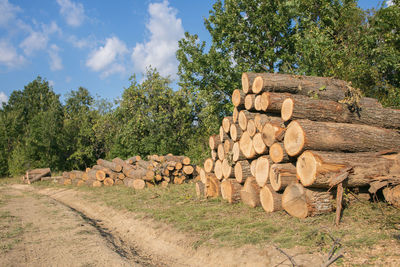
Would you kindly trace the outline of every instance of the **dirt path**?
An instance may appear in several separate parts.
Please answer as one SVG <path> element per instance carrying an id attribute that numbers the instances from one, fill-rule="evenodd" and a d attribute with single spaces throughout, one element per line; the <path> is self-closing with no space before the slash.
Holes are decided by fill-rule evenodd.
<path id="1" fill-rule="evenodd" d="M 78 213 L 50 198 L 30 191 L 23 191 L 10 187 L 0 189 L 0 266 L 135 266 L 152 265 L 149 263 L 141 260 L 123 251 L 88 221 L 81 217 Z"/>

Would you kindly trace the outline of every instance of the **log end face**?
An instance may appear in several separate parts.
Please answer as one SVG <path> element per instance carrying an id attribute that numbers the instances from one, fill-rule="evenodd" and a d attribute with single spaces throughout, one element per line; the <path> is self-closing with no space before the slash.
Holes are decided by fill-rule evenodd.
<path id="1" fill-rule="evenodd" d="M 244 132 L 247 128 L 247 120 L 246 115 L 244 111 L 241 111 L 239 112 L 238 121 L 239 126 Z"/>
<path id="2" fill-rule="evenodd" d="M 244 105 L 246 110 L 251 110 L 253 106 L 253 95 L 249 94 L 251 95 L 246 95 L 245 98 Z"/>
<path id="3" fill-rule="evenodd" d="M 231 138 L 233 141 L 237 141 L 237 128 L 236 128 L 237 126 L 233 124 L 231 125 L 230 126 L 230 134 Z"/>
<path id="4" fill-rule="evenodd" d="M 252 85 L 252 91 L 255 95 L 256 94 L 260 93 L 263 87 L 263 80 L 261 76 L 257 76 L 254 80 L 253 84 Z"/>
<path id="5" fill-rule="evenodd" d="M 236 180 L 238 183 L 242 183 L 243 181 L 243 177 L 242 172 L 243 172 L 242 168 L 241 163 L 236 163 L 234 167 L 234 173 Z"/>
<path id="6" fill-rule="evenodd" d="M 269 102 L 269 94 L 266 92 L 265 92 L 261 94 L 261 101 L 260 99 L 261 105 L 261 110 L 263 111 L 267 111 L 268 107 L 270 103 Z"/>
<path id="7" fill-rule="evenodd" d="M 296 165 L 296 169 L 297 175 L 304 187 L 305 186 L 311 186 L 314 182 L 316 178 L 317 170 L 317 161 L 313 154 L 309 151 L 305 151 L 298 159 Z"/>
<path id="8" fill-rule="evenodd" d="M 270 166 L 268 157 L 263 156 L 263 157 L 258 158 L 256 163 L 255 170 L 255 176 L 257 184 L 261 187 L 265 186 L 268 183 Z"/>
<path id="9" fill-rule="evenodd" d="M 274 164 L 273 164 L 270 169 L 269 177 L 269 181 L 271 186 L 274 191 L 278 191 L 281 190 L 281 180 L 279 176 L 279 174 L 276 170 L 276 168 L 274 168 Z"/>
<path id="10" fill-rule="evenodd" d="M 283 161 L 283 159 L 284 155 L 283 150 L 280 144 L 278 143 L 274 143 L 269 149 L 269 153 L 271 160 L 275 163 L 279 163 Z"/>
<path id="11" fill-rule="evenodd" d="M 239 89 L 235 89 L 233 92 L 232 97 L 232 102 L 235 107 L 239 106 L 241 101 L 241 94 Z"/>
<path id="12" fill-rule="evenodd" d="M 281 116 L 282 120 L 286 122 L 287 121 L 291 119 L 293 114 L 294 101 L 290 98 L 288 98 L 283 101 L 281 111 Z"/>
<path id="13" fill-rule="evenodd" d="M 250 89 L 250 85 L 249 82 L 250 84 L 249 78 L 247 73 L 242 73 L 241 82 L 242 80 L 242 88 L 243 92 L 247 94 L 247 92 L 248 94 Z"/>
<path id="14" fill-rule="evenodd" d="M 305 143 L 305 135 L 303 130 L 299 123 L 296 121 L 292 121 L 288 126 L 286 132 L 285 131 L 284 143 L 284 147 L 286 151 L 289 156 L 296 156 L 301 153 L 304 147 Z"/>
<path id="15" fill-rule="evenodd" d="M 275 138 L 275 130 L 272 124 L 268 123 L 266 123 L 263 128 L 261 134 L 262 132 L 262 138 L 266 146 L 270 147 L 276 141 Z"/>
<path id="16" fill-rule="evenodd" d="M 269 213 L 275 211 L 274 204 L 274 202 L 272 194 L 270 190 L 267 186 L 264 186 L 260 191 L 260 199 L 261 205 L 266 212 Z"/>
<path id="17" fill-rule="evenodd" d="M 291 215 L 292 216 L 299 218 L 306 218 L 308 215 L 308 209 L 305 196 L 305 192 L 303 186 L 298 183 L 294 183 L 285 188 L 282 198 L 282 205 L 285 211 Z"/>

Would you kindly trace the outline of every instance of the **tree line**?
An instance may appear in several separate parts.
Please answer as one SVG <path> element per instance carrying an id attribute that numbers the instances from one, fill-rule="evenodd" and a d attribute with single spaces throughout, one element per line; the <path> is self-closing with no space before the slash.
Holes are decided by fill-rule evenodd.
<path id="1" fill-rule="evenodd" d="M 200 162 L 208 151 L 206 143 L 208 136 L 216 133 L 222 118 L 232 112 L 230 97 L 233 90 L 240 87 L 241 72 L 274 72 L 332 77 L 349 81 L 355 87 L 360 88 L 364 95 L 377 98 L 386 106 L 400 107 L 400 13 L 399 0 L 394 0 L 392 6 L 366 11 L 358 7 L 356 0 L 217 0 L 210 11 L 210 16 L 203 21 L 211 36 L 211 44 L 201 41 L 196 34 L 186 33 L 184 38 L 180 41 L 177 53 L 178 65 L 178 89 L 173 91 L 171 78 L 161 76 L 156 69 L 148 68 L 143 82 L 138 82 L 133 75 L 130 86 L 124 90 L 122 97 L 116 104 L 96 99 L 83 87 L 70 91 L 63 104 L 45 79 L 39 77 L 20 90 L 13 91 L 8 102 L 0 109 L 0 176 L 16 175 L 30 168 L 50 166 L 54 170 L 82 169 L 93 164 L 97 158 L 127 157 L 132 155 L 165 154 L 185 154 Z"/>

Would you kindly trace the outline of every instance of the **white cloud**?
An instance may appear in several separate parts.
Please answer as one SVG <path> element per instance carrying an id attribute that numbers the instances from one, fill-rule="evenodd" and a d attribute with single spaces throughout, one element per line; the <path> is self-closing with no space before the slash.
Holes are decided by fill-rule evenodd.
<path id="1" fill-rule="evenodd" d="M 393 0 L 388 0 L 387 2 L 386 0 L 386 5 L 389 7 L 394 5 L 395 3 L 394 4 Z"/>
<path id="2" fill-rule="evenodd" d="M 50 23 L 52 24 L 46 25 L 47 24 L 42 25 L 42 27 L 41 31 L 35 31 L 31 29 L 30 32 L 29 36 L 22 41 L 20 45 L 20 46 L 24 51 L 25 54 L 29 56 L 33 54 L 35 52 L 40 50 L 44 50 L 47 46 L 49 40 L 49 36 L 52 34 L 57 32 L 60 33 L 61 31 L 60 29 L 55 22 Z"/>
<path id="3" fill-rule="evenodd" d="M 65 19 L 68 25 L 75 27 L 76 27 L 80 26 L 83 22 L 85 18 L 84 12 L 84 8 L 82 4 L 83 3 L 76 3 L 69 0 L 57 0 L 57 2 L 60 6 L 60 13 Z"/>
<path id="4" fill-rule="evenodd" d="M 88 37 L 80 39 L 74 35 L 71 35 L 67 37 L 67 41 L 73 45 L 73 47 L 81 49 L 86 48 L 91 48 L 95 47 L 97 43 L 98 43 L 96 39 L 93 35 L 89 35 Z"/>
<path id="5" fill-rule="evenodd" d="M 0 26 L 4 26 L 8 25 L 9 21 L 14 20 L 16 17 L 16 13 L 21 11 L 21 9 L 17 6 L 15 6 L 9 3 L 8 0 L 0 0 Z"/>
<path id="6" fill-rule="evenodd" d="M 171 75 L 173 78 L 176 77 L 177 67 L 178 63 L 175 54 L 178 48 L 178 42 L 184 35 L 184 31 L 181 19 L 177 18 L 177 12 L 175 8 L 170 7 L 168 1 L 165 0 L 161 3 L 154 3 L 150 4 L 148 10 L 150 17 L 146 27 L 150 34 L 149 40 L 143 43 L 138 43 L 134 48 L 131 56 L 135 69 L 144 72 L 146 67 L 151 66 L 157 68 L 161 75 Z"/>
<path id="7" fill-rule="evenodd" d="M 55 83 L 53 80 L 48 80 L 48 83 L 50 87 L 54 87 Z"/>
<path id="8" fill-rule="evenodd" d="M 0 65 L 4 65 L 10 68 L 16 67 L 24 63 L 25 59 L 22 55 L 18 55 L 16 50 L 8 41 L 4 40 L 0 40 Z"/>
<path id="9" fill-rule="evenodd" d="M 8 98 L 6 94 L 4 92 L 0 92 L 0 109 L 2 106 L 3 102 L 6 103 L 8 102 Z"/>
<path id="10" fill-rule="evenodd" d="M 57 45 L 53 44 L 52 44 L 48 52 L 50 59 L 50 69 L 53 71 L 55 71 L 63 69 L 62 59 L 61 58 L 59 54 L 60 49 L 59 48 Z"/>
<path id="11" fill-rule="evenodd" d="M 122 64 L 115 62 L 118 60 L 123 60 L 123 55 L 127 53 L 128 50 L 124 42 L 120 40 L 116 37 L 106 38 L 106 44 L 93 51 L 89 56 L 88 60 L 86 62 L 86 66 L 95 71 L 101 71 L 103 72 L 102 76 L 107 76 L 114 73 L 119 72 L 123 72 L 125 69 Z"/>

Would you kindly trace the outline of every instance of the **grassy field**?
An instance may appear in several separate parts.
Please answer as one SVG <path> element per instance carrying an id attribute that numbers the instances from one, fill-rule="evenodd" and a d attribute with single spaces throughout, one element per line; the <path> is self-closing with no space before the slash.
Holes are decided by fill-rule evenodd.
<path id="1" fill-rule="evenodd" d="M 121 186 L 96 188 L 80 187 L 74 189 L 86 192 L 85 196 L 88 200 L 101 202 L 113 208 L 127 210 L 134 212 L 140 217 L 150 217 L 156 220 L 168 223 L 178 229 L 189 233 L 198 240 L 192 244 L 195 248 L 201 245 L 216 246 L 241 246 L 247 244 L 261 245 L 268 244 L 273 244 L 281 248 L 301 247 L 311 252 L 328 252 L 333 244 L 333 238 L 340 239 L 343 248 L 346 248 L 346 253 L 355 254 L 367 248 L 386 245 L 390 242 L 400 243 L 400 214 L 399 210 L 383 203 L 371 203 L 367 201 L 353 200 L 344 211 L 341 224 L 338 228 L 334 225 L 335 213 L 300 220 L 287 215 L 284 211 L 267 214 L 261 207 L 252 209 L 242 204 L 230 205 L 220 198 L 204 200 L 197 199 L 193 183 L 182 185 L 172 185 L 167 188 L 156 187 L 137 191 Z M 42 182 L 34 184 L 39 187 L 62 187 L 46 182 Z M 387 256 L 397 252 L 386 250 Z M 372 261 L 374 256 L 370 255 Z"/>

